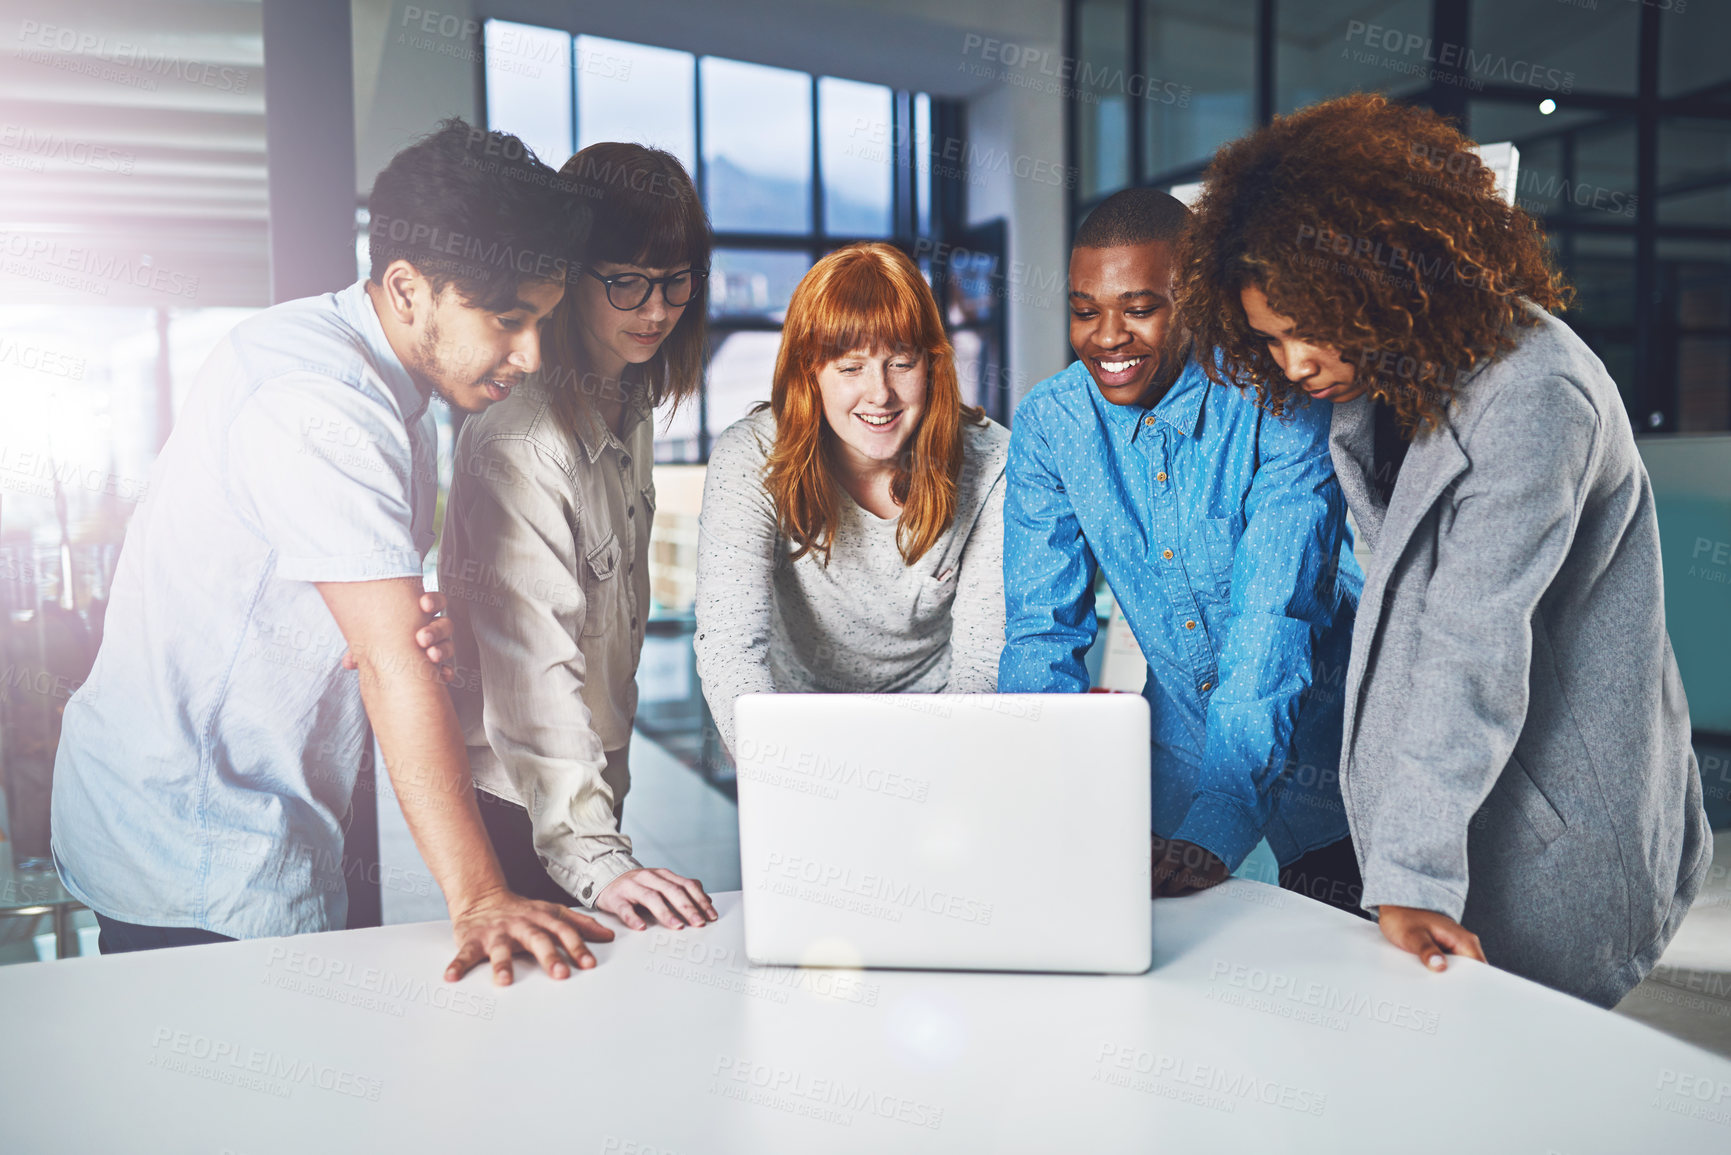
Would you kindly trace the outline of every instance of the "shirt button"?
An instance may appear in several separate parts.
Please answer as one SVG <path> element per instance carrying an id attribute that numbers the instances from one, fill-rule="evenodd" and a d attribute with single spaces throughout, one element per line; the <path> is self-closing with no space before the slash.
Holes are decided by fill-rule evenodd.
<path id="1" fill-rule="evenodd" d="M 1149 415 L 1144 418 L 1144 425 L 1151 427 L 1155 424 L 1156 419 L 1153 415 Z"/>
<path id="2" fill-rule="evenodd" d="M 634 574 L 635 566 L 635 562 L 633 561 L 628 564 L 628 574 Z"/>
<path id="3" fill-rule="evenodd" d="M 621 465 L 622 469 L 629 469 L 631 465 L 632 460 L 629 454 L 626 454 L 621 456 Z"/>
<path id="4" fill-rule="evenodd" d="M 1199 690 L 1201 692 L 1206 692 L 1211 688 L 1212 684 L 1211 682 L 1205 682 L 1200 685 Z"/>
<path id="5" fill-rule="evenodd" d="M 627 512 L 628 519 L 634 517 L 635 511 L 635 506 L 633 505 L 628 507 Z"/>
<path id="6" fill-rule="evenodd" d="M 1187 630 L 1191 630 L 1195 629 L 1197 623 L 1193 620 L 1185 620 L 1184 626 Z"/>
<path id="7" fill-rule="evenodd" d="M 593 892 L 593 884 L 586 884 L 582 893 L 582 898 L 587 901 L 591 896 Z"/>
<path id="8" fill-rule="evenodd" d="M 1156 480 L 1164 483 L 1167 479 L 1167 475 L 1165 471 L 1161 471 L 1156 473 Z"/>
<path id="9" fill-rule="evenodd" d="M 1168 549 L 1162 550 L 1162 557 L 1168 560 L 1172 559 L 1174 555 L 1172 550 Z"/>

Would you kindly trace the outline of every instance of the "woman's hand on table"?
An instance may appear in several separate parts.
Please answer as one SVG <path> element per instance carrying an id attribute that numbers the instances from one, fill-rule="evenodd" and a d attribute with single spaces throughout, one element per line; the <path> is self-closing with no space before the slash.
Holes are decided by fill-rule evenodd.
<path id="1" fill-rule="evenodd" d="M 596 908 L 612 914 L 634 930 L 648 929 L 640 910 L 646 911 L 655 922 L 672 929 L 684 929 L 687 925 L 700 927 L 718 919 L 718 913 L 699 881 L 686 878 L 664 868 L 639 868 L 620 875 L 604 889 L 595 902 Z"/>
<path id="2" fill-rule="evenodd" d="M 1383 904 L 1379 909 L 1379 925 L 1386 938 L 1400 949 L 1416 955 L 1427 968 L 1434 971 L 1443 971 L 1447 968 L 1446 954 L 1456 954 L 1483 962 L 1487 961 L 1478 937 L 1453 919 L 1439 912 L 1418 908 Z"/>

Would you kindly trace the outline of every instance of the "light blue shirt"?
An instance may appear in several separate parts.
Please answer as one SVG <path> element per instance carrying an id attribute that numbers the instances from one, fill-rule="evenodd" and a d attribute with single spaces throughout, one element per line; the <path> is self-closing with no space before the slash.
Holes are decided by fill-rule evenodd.
<path id="1" fill-rule="evenodd" d="M 1089 687 L 1083 656 L 1097 636 L 1092 586 L 1098 568 L 1104 574 L 1148 662 L 1146 687 L 1153 727 L 1153 833 L 1199 844 L 1235 870 L 1263 836 L 1283 864 L 1348 834 L 1338 783 L 1342 686 L 1361 576 L 1345 536 L 1345 508 L 1328 449 L 1329 405 L 1309 404 L 1283 420 L 1269 416 L 1251 395 L 1211 383 L 1194 360 L 1153 408 L 1114 405 L 1103 397 L 1080 360 L 1034 388 L 1015 410 L 1005 497 L 1006 646 L 1000 658 L 998 692 L 1084 691 Z"/>
<path id="2" fill-rule="evenodd" d="M 342 830 L 368 733 L 356 673 L 341 668 L 345 643 L 314 583 L 417 577 L 434 538 L 436 435 L 427 402 L 389 346 L 362 281 L 338 293 L 288 302 L 245 321 L 226 337 L 202 367 L 125 536 L 93 674 L 67 704 L 53 783 L 53 850 L 63 883 L 81 902 L 109 917 L 145 925 L 200 928 L 239 939 L 341 929 L 347 913 Z"/>

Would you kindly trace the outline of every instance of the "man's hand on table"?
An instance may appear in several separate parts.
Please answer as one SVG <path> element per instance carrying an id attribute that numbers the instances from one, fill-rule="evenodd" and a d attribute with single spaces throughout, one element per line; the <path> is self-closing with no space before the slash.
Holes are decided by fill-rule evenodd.
<path id="1" fill-rule="evenodd" d="M 579 969 L 592 969 L 597 963 L 583 940 L 606 942 L 614 939 L 614 932 L 587 915 L 554 903 L 524 898 L 505 889 L 481 897 L 459 912 L 453 912 L 453 935 L 459 951 L 445 973 L 446 981 L 456 981 L 484 960 L 491 960 L 495 985 L 509 985 L 513 978 L 512 958 L 517 953 L 531 954 L 552 979 L 563 980 L 571 974 L 566 958 Z"/>
<path id="2" fill-rule="evenodd" d="M 430 617 L 428 621 L 415 635 L 415 644 L 425 651 L 429 660 L 438 668 L 440 681 L 448 684 L 454 679 L 454 672 L 451 664 L 454 652 L 451 642 L 454 628 L 450 618 L 444 615 L 448 605 L 443 594 L 436 591 L 429 591 L 421 595 L 419 608 Z M 359 669 L 352 652 L 345 651 L 342 661 L 343 668 L 349 670 Z"/>
<path id="3" fill-rule="evenodd" d="M 687 925 L 700 927 L 718 919 L 718 914 L 699 881 L 686 878 L 664 868 L 639 868 L 620 875 L 603 890 L 594 903 L 597 908 L 612 914 L 634 930 L 648 929 L 639 909 L 646 911 L 660 925 L 673 929 L 684 929 Z"/>
<path id="4" fill-rule="evenodd" d="M 1456 954 L 1487 962 L 1478 937 L 1453 919 L 1442 913 L 1424 909 L 1384 904 L 1379 907 L 1379 926 L 1387 939 L 1401 949 L 1416 955 L 1429 970 L 1442 971 L 1447 967 L 1445 954 Z"/>
<path id="5" fill-rule="evenodd" d="M 1152 897 L 1178 897 L 1213 887 L 1225 881 L 1231 874 L 1222 860 L 1201 846 L 1186 841 L 1153 836 L 1151 849 L 1152 859 Z"/>

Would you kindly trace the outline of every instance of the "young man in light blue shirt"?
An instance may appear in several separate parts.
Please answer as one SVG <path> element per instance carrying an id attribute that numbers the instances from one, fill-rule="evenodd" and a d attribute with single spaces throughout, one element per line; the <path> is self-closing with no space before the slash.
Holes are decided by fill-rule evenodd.
<path id="1" fill-rule="evenodd" d="M 347 915 L 342 826 L 372 725 L 412 833 L 449 906 L 458 950 L 447 979 L 491 959 L 496 982 L 509 982 L 513 952 L 531 952 L 556 979 L 595 962 L 582 941 L 612 937 L 600 924 L 558 905 L 521 898 L 507 889 L 474 804 L 466 752 L 438 664 L 448 626 L 429 627 L 421 580 L 423 557 L 434 541 L 436 435 L 429 407 L 434 395 L 460 411 L 480 411 L 539 367 L 539 331 L 575 270 L 588 218 L 518 139 L 452 122 L 397 156 L 378 178 L 371 197 L 370 277 L 340 292 L 279 304 L 237 327 L 208 359 L 151 474 L 150 501 L 137 510 L 120 557 L 102 645 L 91 676 L 67 706 L 53 787 L 53 849 L 64 885 L 99 916 L 103 952 L 342 929 Z"/>
<path id="2" fill-rule="evenodd" d="M 1096 208 L 1077 233 L 1070 266 L 1071 342 L 1080 360 L 1032 389 L 1015 411 L 1005 499 L 1006 646 L 1000 658 L 999 692 L 1083 691 L 1089 687 L 1083 656 L 1096 639 L 1093 581 L 1102 570 L 1148 662 L 1145 687 L 1153 728 L 1153 888 L 1156 895 L 1179 895 L 1220 883 L 1266 838 L 1280 865 L 1280 884 L 1345 909 L 1356 910 L 1361 888 L 1339 791 L 1340 687 L 1361 578 L 1344 539 L 1345 505 L 1330 462 L 1326 408 L 1313 407 L 1275 418 L 1244 391 L 1211 386 L 1172 322 L 1177 244 L 1188 210 L 1164 192 L 1139 187 L 1113 195 Z"/>

